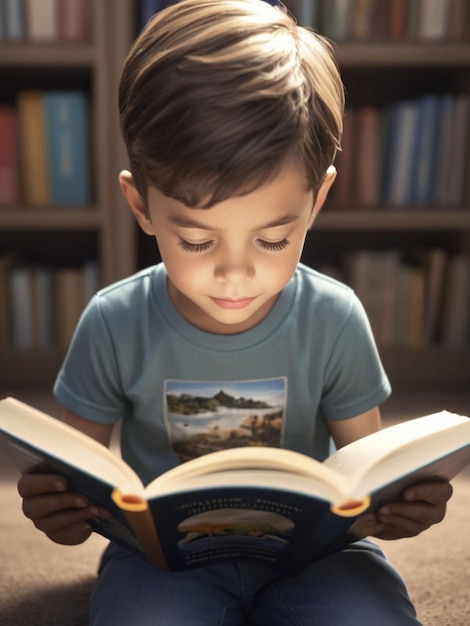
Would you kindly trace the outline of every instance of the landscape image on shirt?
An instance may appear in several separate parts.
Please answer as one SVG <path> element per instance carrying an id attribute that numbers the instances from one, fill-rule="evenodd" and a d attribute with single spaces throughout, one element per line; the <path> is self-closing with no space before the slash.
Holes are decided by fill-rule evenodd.
<path id="1" fill-rule="evenodd" d="M 203 382 L 166 380 L 166 414 L 172 450 L 184 461 L 212 452 L 229 448 L 248 446 L 263 446 L 280 447 L 286 403 L 286 378 L 277 378 L 250 381 L 220 382 Z"/>

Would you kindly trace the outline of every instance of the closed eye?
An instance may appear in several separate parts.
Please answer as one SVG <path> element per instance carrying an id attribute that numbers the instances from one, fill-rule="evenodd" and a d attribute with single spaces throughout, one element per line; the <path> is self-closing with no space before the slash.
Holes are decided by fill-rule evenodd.
<path id="1" fill-rule="evenodd" d="M 261 247 L 265 250 L 277 252 L 275 251 L 281 251 L 285 249 L 290 245 L 290 241 L 286 239 L 281 240 L 276 242 L 268 242 L 260 239 L 258 242 Z"/>
<path id="2" fill-rule="evenodd" d="M 194 253 L 207 251 L 211 248 L 213 244 L 212 240 L 198 244 L 191 243 L 183 239 L 180 239 L 179 244 L 184 251 Z"/>

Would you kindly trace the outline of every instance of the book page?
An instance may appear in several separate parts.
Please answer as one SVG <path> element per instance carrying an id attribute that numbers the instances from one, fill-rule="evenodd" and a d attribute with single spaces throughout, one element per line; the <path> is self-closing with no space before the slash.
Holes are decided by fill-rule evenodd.
<path id="1" fill-rule="evenodd" d="M 34 463 L 35 458 L 42 458 L 42 453 L 96 477 L 113 486 L 117 486 L 126 492 L 142 494 L 143 486 L 137 475 L 130 467 L 107 448 L 85 434 L 58 420 L 13 398 L 8 398 L 0 401 L 0 447 L 21 473 L 30 470 L 39 463 Z"/>
<path id="2" fill-rule="evenodd" d="M 347 476 L 352 488 L 351 496 L 362 497 L 374 489 L 445 456 L 470 444 L 470 419 L 462 416 L 443 411 L 442 412 L 419 418 L 390 427 L 363 438 L 339 450 L 325 461 L 325 465 L 342 475 Z"/>

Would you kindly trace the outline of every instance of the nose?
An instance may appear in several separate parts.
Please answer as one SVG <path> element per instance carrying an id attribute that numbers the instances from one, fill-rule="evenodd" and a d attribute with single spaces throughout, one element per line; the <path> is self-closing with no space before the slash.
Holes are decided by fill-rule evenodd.
<path id="1" fill-rule="evenodd" d="M 234 285 L 239 285 L 251 279 L 255 273 L 254 265 L 248 254 L 243 251 L 229 251 L 225 250 L 221 255 L 215 267 L 214 274 L 217 281 L 228 283 Z"/>

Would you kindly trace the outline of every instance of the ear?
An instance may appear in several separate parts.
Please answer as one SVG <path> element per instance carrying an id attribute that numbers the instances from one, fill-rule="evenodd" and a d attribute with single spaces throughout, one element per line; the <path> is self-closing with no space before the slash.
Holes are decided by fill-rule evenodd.
<path id="1" fill-rule="evenodd" d="M 152 224 L 146 204 L 143 198 L 137 190 L 131 173 L 124 169 L 119 176 L 119 183 L 123 194 L 126 199 L 133 214 L 144 233 L 154 236 L 154 232 Z"/>
<path id="2" fill-rule="evenodd" d="M 324 203 L 327 197 L 331 187 L 336 177 L 336 169 L 334 166 L 330 166 L 327 170 L 326 175 L 318 191 L 312 211 L 308 227 L 309 229 L 313 226 L 314 222 Z"/>

